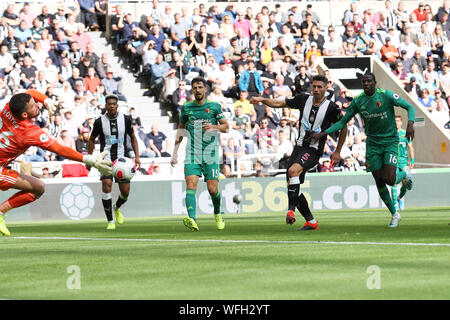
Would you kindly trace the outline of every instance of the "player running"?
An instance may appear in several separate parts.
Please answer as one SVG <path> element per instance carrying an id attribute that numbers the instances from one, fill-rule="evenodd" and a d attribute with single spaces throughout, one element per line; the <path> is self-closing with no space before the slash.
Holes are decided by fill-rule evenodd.
<path id="1" fill-rule="evenodd" d="M 323 153 L 324 146 L 326 142 L 326 135 L 315 141 L 307 139 L 314 132 L 319 132 L 325 130 L 342 117 L 339 106 L 326 98 L 328 80 L 325 76 L 317 75 L 312 78 L 312 96 L 305 94 L 296 95 L 295 97 L 282 100 L 271 99 L 260 97 L 254 97 L 249 101 L 253 104 L 261 102 L 273 108 L 294 108 L 300 110 L 300 129 L 299 136 L 291 156 L 288 162 L 287 172 L 288 186 L 288 211 L 286 217 L 286 224 L 292 224 L 296 221 L 294 213 L 296 206 L 306 221 L 303 227 L 298 229 L 299 231 L 308 230 L 315 230 L 319 229 L 317 220 L 313 216 L 311 212 L 307 201 L 300 189 L 300 185 L 304 182 L 305 176 L 307 171 L 317 165 L 318 162 Z M 341 131 L 339 137 L 338 145 L 331 157 L 332 162 L 339 162 L 340 158 L 340 151 L 347 135 L 347 129 L 345 125 Z"/>
<path id="2" fill-rule="evenodd" d="M 109 150 L 109 155 L 105 158 L 113 163 L 116 159 L 127 156 L 125 152 L 128 136 L 131 140 L 131 145 L 135 154 L 134 162 L 138 169 L 140 166 L 138 143 L 132 125 L 131 117 L 118 112 L 118 96 L 114 94 L 110 94 L 105 97 L 105 105 L 106 113 L 95 120 L 92 132 L 88 142 L 88 153 L 91 155 L 95 147 L 95 139 L 99 136 L 100 144 L 100 151 Z M 120 194 L 115 204 L 112 206 L 112 188 L 113 176 L 110 174 L 101 176 L 102 186 L 102 202 L 105 214 L 108 220 L 107 229 L 113 231 L 116 227 L 112 214 L 114 210 L 115 219 L 118 224 L 123 224 L 124 220 L 122 212 L 120 208 L 127 200 L 130 192 L 130 181 L 123 181 L 115 180 L 119 185 Z"/>
<path id="3" fill-rule="evenodd" d="M 399 143 L 398 146 L 398 161 L 397 166 L 398 170 L 403 170 L 409 172 L 414 166 L 414 149 L 411 142 L 406 137 L 406 131 L 402 127 L 402 118 L 400 115 L 396 115 L 395 118 L 396 125 L 398 132 Z M 404 200 L 402 199 L 405 194 L 407 190 L 405 185 L 403 182 L 400 191 L 400 195 L 398 195 L 398 186 L 397 184 L 391 187 L 391 193 L 393 202 L 395 206 L 401 210 L 404 210 Z M 410 157 L 410 161 L 408 164 L 408 152 Z"/>
<path id="4" fill-rule="evenodd" d="M 186 197 L 185 202 L 188 213 L 188 217 L 184 218 L 183 222 L 186 227 L 193 231 L 200 231 L 196 221 L 196 192 L 199 178 L 203 175 L 206 182 L 208 191 L 212 199 L 216 224 L 217 229 L 222 230 L 226 226 L 220 210 L 221 195 L 218 189 L 219 169 L 219 160 L 218 149 L 219 141 L 218 132 L 228 132 L 228 123 L 221 110 L 220 106 L 217 102 L 207 101 L 205 95 L 207 90 L 206 81 L 202 78 L 196 78 L 191 81 L 192 92 L 195 98 L 193 101 L 187 102 L 182 106 L 173 155 L 171 161 L 172 167 L 177 163 L 179 147 L 184 135 L 188 137 L 184 167 L 186 186 Z"/>
<path id="5" fill-rule="evenodd" d="M 5 191 L 11 188 L 21 190 L 13 195 L 7 200 L 0 204 L 0 232 L 9 237 L 10 232 L 6 226 L 5 221 L 5 215 L 9 210 L 23 206 L 36 200 L 42 196 L 45 191 L 45 184 L 40 180 L 34 177 L 25 175 L 14 170 L 8 169 L 8 165 L 12 163 L 18 156 L 22 154 L 31 146 L 36 146 L 62 156 L 68 159 L 85 163 L 86 165 L 95 167 L 103 174 L 111 174 L 111 163 L 103 158 L 107 155 L 107 151 L 96 156 L 90 155 L 84 155 L 70 148 L 60 144 L 43 130 L 32 122 L 40 113 L 39 107 L 37 101 L 43 103 L 52 115 L 56 108 L 48 97 L 36 90 L 29 90 L 24 93 L 15 94 L 6 105 L 0 113 L 0 190 Z"/>
<path id="6" fill-rule="evenodd" d="M 392 217 L 389 227 L 397 227 L 401 217 L 393 202 L 386 184 L 391 186 L 403 182 L 406 190 L 410 190 L 413 183 L 409 173 L 403 170 L 397 170 L 398 156 L 398 135 L 395 120 L 394 106 L 402 107 L 408 111 L 408 122 L 405 135 L 407 140 L 411 142 L 414 137 L 414 127 L 415 111 L 412 105 L 407 102 L 392 91 L 376 88 L 376 82 L 375 75 L 371 73 L 367 73 L 362 78 L 363 93 L 356 97 L 349 106 L 345 115 L 340 121 L 324 131 L 313 134 L 312 138 L 319 139 L 326 135 L 334 132 L 343 128 L 352 117 L 359 113 L 364 120 L 367 138 L 366 143 L 366 167 L 368 172 L 372 172 L 374 178 L 381 198 L 386 205 L 392 215 Z"/>

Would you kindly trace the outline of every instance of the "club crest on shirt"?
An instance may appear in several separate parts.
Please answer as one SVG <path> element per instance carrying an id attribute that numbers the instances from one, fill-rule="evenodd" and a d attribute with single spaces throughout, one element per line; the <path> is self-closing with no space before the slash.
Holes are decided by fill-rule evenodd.
<path id="1" fill-rule="evenodd" d="M 209 114 L 210 113 L 210 109 L 208 107 L 207 109 L 206 107 L 205 112 Z"/>
<path id="2" fill-rule="evenodd" d="M 50 139 L 49 138 L 46 134 L 42 133 L 44 134 L 41 134 L 39 138 L 41 142 L 45 143 L 46 142 Z"/>
<path id="3" fill-rule="evenodd" d="M 378 107 L 381 107 L 382 103 L 381 101 L 377 101 L 376 103 Z"/>

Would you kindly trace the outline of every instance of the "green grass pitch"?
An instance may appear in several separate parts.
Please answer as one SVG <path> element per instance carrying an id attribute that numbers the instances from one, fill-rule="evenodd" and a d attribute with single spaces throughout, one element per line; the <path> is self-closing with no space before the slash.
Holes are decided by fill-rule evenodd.
<path id="1" fill-rule="evenodd" d="M 450 299 L 450 208 L 424 209 L 408 209 L 402 213 L 403 219 L 397 229 L 387 229 L 390 218 L 387 210 L 339 212 L 322 212 L 315 214 L 320 226 L 320 231 L 299 232 L 295 230 L 304 223 L 300 215 L 295 226 L 286 226 L 284 213 L 246 214 L 225 215 L 226 230 L 216 231 L 213 216 L 204 215 L 198 217 L 199 232 L 191 232 L 183 226 L 181 216 L 164 218 L 126 219 L 125 224 L 112 231 L 106 230 L 106 220 L 101 220 L 35 223 L 8 223 L 12 237 L 0 237 L 0 253 L 2 269 L 0 273 L 0 299 L 216 299 L 392 299 Z"/>

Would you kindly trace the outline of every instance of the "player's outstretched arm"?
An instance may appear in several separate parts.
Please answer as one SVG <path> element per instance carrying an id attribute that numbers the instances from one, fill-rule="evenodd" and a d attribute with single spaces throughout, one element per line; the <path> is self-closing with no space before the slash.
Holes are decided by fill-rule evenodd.
<path id="1" fill-rule="evenodd" d="M 108 153 L 108 151 L 105 151 L 98 155 L 94 156 L 90 154 L 84 155 L 69 147 L 62 145 L 57 142 L 55 142 L 45 149 L 71 160 L 85 163 L 89 167 L 96 167 L 98 171 L 104 175 L 111 175 L 112 170 L 111 167 L 111 162 L 104 159 Z"/>
<path id="2" fill-rule="evenodd" d="M 251 104 L 255 104 L 262 103 L 270 107 L 275 108 L 283 108 L 287 107 L 285 100 L 280 100 L 267 98 L 261 97 L 253 97 L 249 100 Z"/>

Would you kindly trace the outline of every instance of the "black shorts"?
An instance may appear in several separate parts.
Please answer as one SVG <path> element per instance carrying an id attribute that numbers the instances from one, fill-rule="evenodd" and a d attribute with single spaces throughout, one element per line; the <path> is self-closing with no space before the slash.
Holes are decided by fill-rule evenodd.
<path id="1" fill-rule="evenodd" d="M 312 168 L 317 165 L 320 158 L 319 152 L 314 148 L 297 146 L 297 144 L 294 148 L 292 153 L 288 161 L 287 169 L 289 169 L 292 164 L 297 163 L 302 166 L 303 170 L 300 176 L 300 183 L 302 184 L 304 181 L 306 172 Z"/>
<path id="2" fill-rule="evenodd" d="M 101 175 L 100 177 L 100 181 L 102 181 L 104 179 L 108 179 L 113 180 L 113 182 L 121 184 L 119 183 L 130 183 L 130 181 L 122 181 L 118 179 L 112 175 L 108 176 Z"/>

